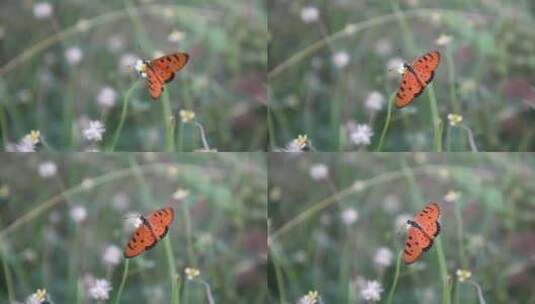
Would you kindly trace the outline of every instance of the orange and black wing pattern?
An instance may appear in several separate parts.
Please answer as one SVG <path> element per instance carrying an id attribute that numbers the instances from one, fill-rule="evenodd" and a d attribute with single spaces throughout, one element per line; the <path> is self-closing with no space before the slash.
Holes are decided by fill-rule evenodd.
<path id="1" fill-rule="evenodd" d="M 125 258 L 132 258 L 155 246 L 157 242 L 163 238 L 167 233 L 170 225 L 174 219 L 174 211 L 171 207 L 167 207 L 155 211 L 148 216 L 147 218 L 141 217 L 143 223 L 134 231 L 125 247 L 124 252 Z"/>
<path id="2" fill-rule="evenodd" d="M 406 64 L 404 73 L 402 75 L 400 86 L 396 94 L 395 104 L 397 108 L 402 108 L 408 105 L 418 96 L 422 93 L 425 88 L 432 80 L 434 76 L 434 72 L 440 63 L 440 53 L 437 51 L 431 51 L 419 57 L 414 61 L 410 65 Z"/>
<path id="3" fill-rule="evenodd" d="M 414 221 L 409 221 L 410 226 L 407 232 L 407 237 L 403 253 L 403 259 L 406 264 L 410 264 L 416 261 L 421 254 L 431 248 L 433 244 L 433 239 L 440 233 L 440 225 L 438 221 L 440 214 L 440 208 L 438 204 L 430 201 L 416 216 Z"/>
<path id="4" fill-rule="evenodd" d="M 175 72 L 179 71 L 186 65 L 189 60 L 189 55 L 186 53 L 174 53 L 157 58 L 152 60 L 148 62 L 146 71 L 147 73 L 147 79 L 149 87 L 149 91 L 152 98 L 156 99 L 160 96 L 163 89 L 164 84 L 170 82 L 174 78 Z"/>
<path id="5" fill-rule="evenodd" d="M 124 258 L 131 258 L 137 256 L 147 250 L 151 248 L 155 245 L 157 241 L 152 232 L 151 232 L 149 227 L 144 224 L 142 224 L 134 231 L 124 249 Z"/>
<path id="6" fill-rule="evenodd" d="M 167 208 L 163 208 L 158 210 L 154 212 L 148 216 L 147 220 L 152 228 L 155 236 L 159 239 L 163 238 L 166 234 L 170 225 L 174 219 L 174 210 L 168 206 Z"/>

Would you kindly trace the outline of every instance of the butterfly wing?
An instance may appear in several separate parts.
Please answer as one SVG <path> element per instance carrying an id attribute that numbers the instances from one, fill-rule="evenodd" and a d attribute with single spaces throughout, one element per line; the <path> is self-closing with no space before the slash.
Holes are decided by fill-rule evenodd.
<path id="1" fill-rule="evenodd" d="M 434 70 L 439 66 L 441 56 L 439 52 L 435 50 L 427 53 L 422 56 L 418 57 L 416 60 L 411 63 L 411 66 L 418 76 L 422 82 L 426 85 L 431 82 L 434 76 Z"/>
<path id="2" fill-rule="evenodd" d="M 440 224 L 438 223 L 438 219 L 440 215 L 440 208 L 438 204 L 434 202 L 431 202 L 427 204 L 425 208 L 420 211 L 415 217 L 415 221 L 426 234 L 431 237 L 434 237 L 438 235 L 440 231 Z"/>
<path id="3" fill-rule="evenodd" d="M 419 228 L 415 227 L 410 227 L 407 232 L 407 237 L 405 245 L 403 252 L 403 259 L 406 264 L 410 264 L 416 261 L 423 251 L 427 250 L 432 246 L 432 242 Z"/>
<path id="4" fill-rule="evenodd" d="M 133 233 L 124 249 L 124 258 L 131 258 L 136 256 L 149 249 L 156 244 L 156 240 L 153 235 L 149 229 L 146 225 L 143 224 L 137 228 Z"/>
<path id="5" fill-rule="evenodd" d="M 153 69 L 149 67 L 149 68 L 146 69 L 146 75 L 147 83 L 150 95 L 154 99 L 158 98 L 163 90 L 163 81 L 161 80 Z"/>
<path id="6" fill-rule="evenodd" d="M 414 74 L 408 69 L 406 69 L 402 76 L 401 83 L 400 81 L 400 86 L 396 94 L 395 104 L 397 108 L 402 108 L 410 104 L 416 97 L 420 95 L 424 88 L 422 86 Z"/>
<path id="7" fill-rule="evenodd" d="M 187 63 L 189 59 L 189 55 L 186 53 L 173 53 L 175 54 L 166 55 L 155 59 L 150 61 L 149 65 L 158 75 L 165 83 L 170 82 L 174 77 L 174 73 L 182 69 Z"/>
<path id="8" fill-rule="evenodd" d="M 169 225 L 173 222 L 174 218 L 174 212 L 173 208 L 167 207 L 168 208 L 163 208 L 156 211 L 149 215 L 147 219 L 151 226 L 154 233 L 159 239 L 163 238 L 166 234 L 168 230 Z"/>
<path id="9" fill-rule="evenodd" d="M 405 71 L 402 76 L 400 87 L 396 95 L 395 104 L 397 108 L 403 108 L 409 104 L 418 96 L 422 93 L 426 85 L 431 82 L 434 76 L 434 72 L 440 62 L 440 53 L 437 51 L 431 51 L 419 57 L 414 61 L 411 64 Z"/>

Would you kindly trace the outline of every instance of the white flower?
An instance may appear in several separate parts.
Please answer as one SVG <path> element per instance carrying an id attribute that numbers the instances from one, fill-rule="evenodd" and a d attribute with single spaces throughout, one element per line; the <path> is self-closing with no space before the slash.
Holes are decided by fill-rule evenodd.
<path id="1" fill-rule="evenodd" d="M 119 69 L 121 73 L 126 73 L 131 72 L 131 70 L 139 59 L 139 57 L 133 54 L 127 53 L 121 56 L 119 60 Z"/>
<path id="2" fill-rule="evenodd" d="M 85 220 L 87 216 L 87 211 L 85 207 L 81 206 L 75 206 L 70 209 L 70 215 L 74 222 L 79 223 Z"/>
<path id="3" fill-rule="evenodd" d="M 172 195 L 173 199 L 178 200 L 182 200 L 186 198 L 189 194 L 189 191 L 182 188 L 178 188 Z"/>
<path id="4" fill-rule="evenodd" d="M 461 196 L 460 193 L 452 190 L 450 190 L 444 197 L 444 201 L 449 203 L 457 201 L 460 197 Z"/>
<path id="5" fill-rule="evenodd" d="M 97 96 L 97 102 L 101 107 L 106 108 L 110 108 L 114 106 L 116 102 L 117 97 L 117 93 L 113 88 L 109 86 L 106 86 L 102 88 L 101 89 Z"/>
<path id="6" fill-rule="evenodd" d="M 22 138 L 20 142 L 14 146 L 14 151 L 12 152 L 35 152 L 35 144 L 29 137 L 25 136 L 26 137 Z"/>
<path id="7" fill-rule="evenodd" d="M 317 21 L 319 17 L 319 11 L 316 7 L 312 6 L 309 6 L 302 8 L 300 13 L 302 21 L 306 23 L 311 23 Z"/>
<path id="8" fill-rule="evenodd" d="M 374 263 L 379 266 L 382 267 L 387 267 L 391 265 L 392 264 L 393 254 L 391 250 L 389 248 L 385 247 L 380 247 L 376 252 L 374 259 Z"/>
<path id="9" fill-rule="evenodd" d="M 342 51 L 334 54 L 332 58 L 334 64 L 337 68 L 341 68 L 345 67 L 349 63 L 350 57 L 348 53 L 344 51 Z"/>
<path id="10" fill-rule="evenodd" d="M 349 137 L 352 143 L 356 145 L 368 145 L 372 142 L 370 140 L 374 133 L 373 132 L 369 126 L 365 124 L 356 124 L 356 129 L 349 134 Z"/>
<path id="11" fill-rule="evenodd" d="M 105 279 L 97 279 L 89 289 L 88 291 L 90 296 L 91 297 L 96 300 L 107 300 L 109 297 L 109 293 L 112 289 L 109 282 Z"/>
<path id="12" fill-rule="evenodd" d="M 141 219 L 139 214 L 137 213 L 131 212 L 126 215 L 126 219 L 124 223 L 125 225 L 125 230 L 128 231 L 132 231 L 139 227 L 139 226 L 143 224 L 143 222 Z"/>
<path id="13" fill-rule="evenodd" d="M 447 45 L 451 42 L 452 38 L 453 37 L 443 34 L 442 34 L 435 40 L 435 44 L 440 45 L 438 46 L 443 46 Z"/>
<path id="14" fill-rule="evenodd" d="M 371 281 L 368 281 L 364 284 L 364 288 L 361 289 L 360 294 L 363 299 L 367 301 L 380 301 L 381 297 L 381 294 L 384 290 L 379 282 L 375 280 Z"/>
<path id="15" fill-rule="evenodd" d="M 407 227 L 407 221 L 412 219 L 412 216 L 409 214 L 401 214 L 396 217 L 395 224 L 396 229 L 399 229 L 403 227 Z"/>
<path id="16" fill-rule="evenodd" d="M 48 18 L 52 15 L 53 11 L 53 8 L 51 4 L 47 2 L 39 2 L 34 4 L 33 8 L 33 12 L 34 16 L 38 19 L 43 19 Z"/>
<path id="17" fill-rule="evenodd" d="M 395 57 L 390 59 L 389 60 L 387 63 L 387 69 L 388 71 L 392 71 L 394 70 L 401 74 L 402 74 L 402 70 L 404 71 L 404 60 L 398 57 Z M 388 74 L 394 76 L 395 75 L 393 72 L 392 74 Z"/>
<path id="18" fill-rule="evenodd" d="M 112 266 L 118 265 L 120 263 L 122 255 L 122 252 L 120 248 L 114 245 L 111 245 L 106 247 L 102 255 L 102 259 L 103 263 Z"/>
<path id="19" fill-rule="evenodd" d="M 105 131 L 105 128 L 103 124 L 99 121 L 91 121 L 90 120 L 89 125 L 86 129 L 83 130 L 83 134 L 85 138 L 91 141 L 101 141 L 102 139 L 102 135 Z"/>
<path id="20" fill-rule="evenodd" d="M 185 36 L 184 32 L 179 31 L 175 30 L 176 31 L 171 32 L 168 37 L 168 41 L 173 42 L 179 42 L 183 40 Z"/>
<path id="21" fill-rule="evenodd" d="M 341 214 L 341 219 L 343 223 L 349 226 L 356 222 L 358 219 L 359 215 L 357 210 L 353 208 L 347 208 L 343 210 Z"/>
<path id="22" fill-rule="evenodd" d="M 385 100 L 384 96 L 379 92 L 377 91 L 372 91 L 367 97 L 365 101 L 365 107 L 369 110 L 374 111 L 378 111 L 382 109 L 384 104 Z"/>
<path id="23" fill-rule="evenodd" d="M 45 303 L 47 297 L 47 293 L 45 289 L 37 289 L 37 291 L 31 295 L 26 299 L 25 304 L 38 304 Z"/>
<path id="24" fill-rule="evenodd" d="M 65 56 L 67 60 L 68 63 L 72 65 L 76 65 L 77 64 L 82 60 L 83 54 L 80 48 L 78 47 L 69 47 L 65 52 Z"/>
<path id="25" fill-rule="evenodd" d="M 312 179 L 317 181 L 325 179 L 328 177 L 329 173 L 328 167 L 324 164 L 318 163 L 320 164 L 315 164 L 310 167 L 309 173 Z"/>
<path id="26" fill-rule="evenodd" d="M 307 134 L 301 135 L 301 133 L 298 137 L 289 142 L 286 147 L 283 151 L 288 152 L 301 152 L 305 150 L 308 146 L 309 142 Z"/>
<path id="27" fill-rule="evenodd" d="M 317 291 L 315 289 L 314 291 L 310 291 L 305 295 L 300 298 L 297 303 L 298 304 L 314 304 L 318 303 L 319 295 Z"/>
<path id="28" fill-rule="evenodd" d="M 57 171 L 57 166 L 54 162 L 50 161 L 46 161 L 39 164 L 38 171 L 39 175 L 44 178 L 48 178 L 56 175 Z"/>

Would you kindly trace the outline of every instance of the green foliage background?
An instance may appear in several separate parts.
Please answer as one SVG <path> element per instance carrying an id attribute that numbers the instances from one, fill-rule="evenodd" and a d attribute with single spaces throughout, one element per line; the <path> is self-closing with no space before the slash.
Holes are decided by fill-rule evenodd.
<path id="1" fill-rule="evenodd" d="M 471 0 L 441 1 L 391 0 L 383 1 L 268 1 L 270 41 L 269 45 L 268 74 L 270 93 L 269 125 L 271 150 L 282 147 L 299 134 L 307 134 L 317 151 L 340 151 L 357 149 L 348 140 L 348 123 L 369 124 L 374 133 L 368 150 L 391 151 L 465 151 L 474 150 L 469 144 L 467 128 L 449 127 L 447 117 L 449 113 L 461 114 L 464 118 L 463 126 L 471 129 L 478 151 L 532 151 L 535 147 L 534 133 L 535 77 L 535 5 L 533 1 L 475 1 Z M 373 90 L 381 93 L 387 103 L 392 100 L 399 85 L 399 74 L 387 67 L 389 61 L 395 58 L 408 62 L 432 49 L 440 49 L 442 59 L 432 84 L 412 105 L 402 110 L 393 109 L 390 116 L 387 104 L 379 111 L 369 111 L 364 105 L 367 97 Z M 302 20 L 301 13 L 305 7 L 316 7 L 319 14 L 318 20 L 307 23 Z M 333 62 L 333 55 L 344 51 L 351 57 L 347 66 L 338 69 Z M 448 45 L 437 45 L 436 41 L 442 34 L 452 38 Z M 385 129 L 384 143 L 379 139 Z"/>
<path id="2" fill-rule="evenodd" d="M 97 146 L 100 150 L 139 151 L 190 151 L 202 148 L 198 128 L 193 124 L 181 124 L 177 114 L 179 109 L 193 110 L 199 123 L 203 124 L 210 147 L 222 151 L 252 151 L 264 149 L 266 137 L 266 116 L 265 75 L 267 57 L 266 42 L 266 12 L 262 1 L 241 0 L 237 1 L 159 1 L 116 0 L 112 1 L 52 1 L 53 13 L 49 19 L 36 19 L 33 15 L 33 1 L 3 1 L 0 5 L 0 27 L 5 32 L 0 42 L 0 145 L 5 148 L 8 143 L 16 142 L 31 130 L 40 130 L 47 150 L 86 151 L 89 145 L 81 134 L 81 120 L 101 120 L 105 125 L 104 141 Z M 152 59 L 157 51 L 162 53 L 187 52 L 191 55 L 189 64 L 166 87 L 165 93 L 156 101 L 152 101 L 144 82 L 132 68 L 120 66 L 123 55 L 132 55 L 144 59 Z M 95 103 L 99 90 L 105 86 L 111 86 L 118 94 L 116 105 L 110 109 L 103 109 Z M 72 46 L 82 50 L 82 59 L 76 66 L 66 62 L 65 51 Z M 175 31 L 182 32 L 182 41 L 169 40 L 169 36 Z M 114 48 L 109 46 L 119 40 L 123 46 Z M 114 146 L 113 137 L 118 131 L 118 142 Z M 124 125 L 118 129 L 124 117 Z"/>
<path id="3" fill-rule="evenodd" d="M 112 289 L 109 303 L 190 303 L 207 303 L 204 286 L 197 281 L 187 281 L 184 274 L 185 267 L 197 267 L 201 273 L 200 278 L 209 284 L 215 303 L 264 303 L 267 291 L 265 267 L 266 257 L 266 161 L 262 154 L 136 154 L 73 153 L 65 154 L 25 154 L 3 153 L 0 157 L 2 168 L 0 172 L 0 268 L 0 303 L 22 301 L 38 288 L 46 288 L 53 303 L 87 303 L 88 291 L 85 282 L 86 277 L 105 278 L 111 282 Z M 123 248 L 131 234 L 123 229 L 128 213 L 147 214 L 158 208 L 165 206 L 167 202 L 174 207 L 176 216 L 166 237 L 150 250 L 130 260 L 125 284 L 120 299 L 117 294 L 125 266 L 124 258 L 115 268 L 102 262 L 103 250 L 111 244 Z M 55 161 L 58 166 L 58 175 L 45 179 L 36 173 L 42 161 Z M 83 206 L 87 211 L 87 218 L 78 224 L 69 216 L 72 206 Z M 170 199 L 179 186 L 190 194 L 178 203 Z M 118 208 L 115 202 L 119 194 L 129 201 L 127 208 Z M 29 259 L 27 252 L 33 252 L 33 258 Z M 179 295 L 172 299 L 173 290 Z"/>
<path id="4" fill-rule="evenodd" d="M 296 155 L 276 153 L 269 157 L 269 232 L 270 238 L 268 280 L 271 298 L 274 303 L 294 303 L 310 290 L 318 290 L 324 303 L 366 303 L 360 296 L 359 280 L 378 280 L 385 290 L 380 303 L 479 303 L 474 287 L 467 282 L 461 283 L 456 279 L 456 269 L 466 269 L 472 272 L 471 280 L 480 286 L 486 303 L 530 303 L 535 300 L 531 288 L 535 283 L 532 260 L 535 225 L 534 201 L 535 171 L 535 158 L 533 154 L 409 153 L 321 153 Z M 441 232 L 431 249 L 420 258 L 420 262 L 407 266 L 401 264 L 396 288 L 392 289 L 396 271 L 396 259 L 405 241 L 405 223 L 395 223 L 405 216 L 412 217 L 430 201 L 440 202 L 441 210 Z M 388 247 L 393 253 L 392 265 L 380 268 L 373 260 L 379 247 Z M 328 179 L 312 180 L 310 170 L 315 164 L 325 164 L 329 170 Z M 349 224 L 344 222 L 343 213 L 351 207 L 358 212 L 358 220 Z M 460 196 L 452 202 L 445 201 L 449 190 L 456 191 Z"/>

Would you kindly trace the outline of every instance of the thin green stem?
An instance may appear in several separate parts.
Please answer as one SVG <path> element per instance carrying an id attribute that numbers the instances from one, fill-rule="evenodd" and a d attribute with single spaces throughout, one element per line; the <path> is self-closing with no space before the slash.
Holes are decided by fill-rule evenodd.
<path id="1" fill-rule="evenodd" d="M 277 262 L 278 258 L 274 258 L 274 255 L 271 256 L 275 272 L 278 290 L 279 298 L 279 303 L 287 303 L 286 300 L 285 291 L 285 287 L 282 271 Z"/>
<path id="2" fill-rule="evenodd" d="M 7 122 L 6 113 L 4 109 L 5 106 L 2 104 L 0 104 L 0 129 L 2 133 L 1 135 L 2 137 L 2 142 L 4 147 L 4 151 L 8 143 L 8 135 L 7 137 L 8 131 L 8 126 Z"/>
<path id="3" fill-rule="evenodd" d="M 398 278 L 399 280 L 400 267 L 401 263 L 402 251 L 400 251 L 398 255 L 396 265 L 394 277 L 393 282 L 388 295 L 386 302 L 388 304 L 392 303 L 393 298 L 395 290 L 397 286 Z"/>
<path id="4" fill-rule="evenodd" d="M 0 257 L 2 260 L 2 264 L 4 271 L 4 275 L 7 289 L 8 297 L 10 303 L 14 303 L 15 301 L 14 295 L 15 296 L 12 278 L 11 272 L 8 264 L 6 258 L 5 249 L 6 248 L 2 245 L 6 243 L 4 241 L 0 239 Z"/>
<path id="5" fill-rule="evenodd" d="M 451 102 L 454 113 L 460 114 L 461 109 L 460 106 L 459 101 L 455 92 L 456 92 L 455 87 L 455 68 L 454 66 L 452 53 L 450 48 L 446 48 L 445 54 L 446 54 L 447 63 L 449 75 L 449 80 L 450 84 L 449 88 L 450 92 L 450 102 Z"/>
<path id="6" fill-rule="evenodd" d="M 436 98 L 433 89 L 432 84 L 429 84 L 428 89 L 429 103 L 430 101 L 431 119 L 434 133 L 433 148 L 435 152 L 442 152 L 442 123 L 439 116 Z"/>
<path id="7" fill-rule="evenodd" d="M 170 237 L 164 238 L 165 249 L 169 270 L 169 274 L 171 281 L 171 304 L 180 304 L 179 293 L 179 289 L 178 282 L 180 279 L 180 277 L 176 270 L 176 265 L 171 242 Z"/>
<path id="8" fill-rule="evenodd" d="M 276 148 L 276 144 L 275 131 L 273 123 L 274 123 L 273 120 L 271 109 L 271 107 L 268 107 L 267 112 L 268 135 L 268 139 L 270 147 L 270 151 L 274 151 Z"/>
<path id="9" fill-rule="evenodd" d="M 450 294 L 452 285 L 450 283 L 450 278 L 448 274 L 445 257 L 442 245 L 441 238 L 440 236 L 435 239 L 435 243 L 440 272 L 443 286 L 442 295 L 442 304 L 450 304 Z"/>
<path id="10" fill-rule="evenodd" d="M 167 152 L 174 152 L 174 131 L 170 101 L 169 94 L 165 90 L 162 95 L 162 111 L 163 119 L 165 134 L 165 144 Z"/>
<path id="11" fill-rule="evenodd" d="M 382 149 L 384 138 L 387 132 L 391 119 L 392 108 L 395 94 L 392 94 L 389 99 L 388 104 L 387 116 L 385 120 L 385 123 L 382 130 L 381 135 L 379 142 L 375 151 L 379 153 Z"/>
<path id="12" fill-rule="evenodd" d="M 183 152 L 183 139 L 184 127 L 184 123 L 180 122 L 178 123 L 177 140 L 177 151 L 179 152 Z"/>
<path id="13" fill-rule="evenodd" d="M 125 259 L 124 268 L 122 277 L 120 285 L 116 295 L 114 303 L 116 304 L 120 303 L 121 296 L 125 285 L 128 273 L 129 263 L 130 260 L 129 259 Z"/>
<path id="14" fill-rule="evenodd" d="M 126 116 L 128 104 L 128 100 L 129 100 L 131 95 L 133 92 L 141 82 L 140 83 L 139 81 L 134 83 L 134 85 L 128 89 L 123 99 L 123 103 L 120 120 L 115 132 L 112 142 L 108 148 L 107 150 L 111 152 L 115 151 L 115 147 L 121 132 Z"/>
<path id="15" fill-rule="evenodd" d="M 455 217 L 457 224 L 457 232 L 459 255 L 459 259 L 461 263 L 463 269 L 467 269 L 468 265 L 466 258 L 465 250 L 464 245 L 464 230 L 463 226 L 462 215 L 459 202 L 454 203 L 454 209 Z"/>

